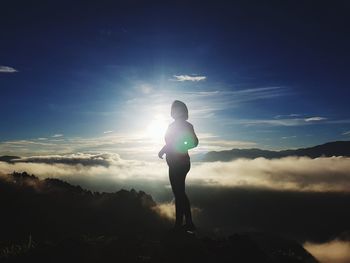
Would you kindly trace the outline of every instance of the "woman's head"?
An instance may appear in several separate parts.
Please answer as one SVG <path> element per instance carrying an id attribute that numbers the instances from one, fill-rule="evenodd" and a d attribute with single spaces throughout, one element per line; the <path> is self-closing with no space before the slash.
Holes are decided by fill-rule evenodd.
<path id="1" fill-rule="evenodd" d="M 188 118 L 188 110 L 186 104 L 178 100 L 176 100 L 172 103 L 171 110 L 171 116 L 176 120 L 180 119 L 187 120 Z"/>

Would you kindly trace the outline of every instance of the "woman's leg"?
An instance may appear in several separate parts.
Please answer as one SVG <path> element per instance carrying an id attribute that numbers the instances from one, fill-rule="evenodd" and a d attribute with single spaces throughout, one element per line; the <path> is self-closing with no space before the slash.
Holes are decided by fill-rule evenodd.
<path id="1" fill-rule="evenodd" d="M 181 226 L 183 222 L 183 216 L 185 216 L 186 221 L 186 225 L 193 225 L 190 204 L 189 200 L 185 192 L 185 179 L 188 172 L 191 166 L 186 164 L 185 165 L 173 166 L 169 167 L 169 175 L 170 181 L 175 198 L 176 215 L 176 219 L 175 226 Z"/>
<path id="2" fill-rule="evenodd" d="M 183 222 L 184 210 L 183 202 L 184 204 L 184 180 L 182 180 L 181 170 L 176 167 L 169 167 L 169 177 L 175 199 L 175 205 L 176 217 L 175 226 L 182 226 Z"/>
<path id="3" fill-rule="evenodd" d="M 191 210 L 190 203 L 188 198 L 185 192 L 184 203 L 184 212 L 186 225 L 193 225 Z"/>
<path id="4" fill-rule="evenodd" d="M 186 176 L 190 169 L 190 164 L 187 165 L 184 171 L 184 180 L 183 178 L 184 184 L 184 198 L 183 203 L 184 213 L 186 225 L 192 227 L 193 225 L 191 210 L 191 208 L 189 200 L 185 191 L 185 182 Z"/>

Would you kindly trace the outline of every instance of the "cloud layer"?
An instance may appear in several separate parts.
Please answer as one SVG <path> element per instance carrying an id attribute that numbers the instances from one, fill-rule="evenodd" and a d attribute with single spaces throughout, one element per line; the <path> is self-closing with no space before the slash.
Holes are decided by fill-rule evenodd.
<path id="1" fill-rule="evenodd" d="M 193 179 L 197 176 L 198 183 L 202 183 L 206 185 L 216 185 L 226 187 L 248 186 L 268 188 L 279 190 L 314 191 L 349 191 L 350 183 L 350 158 L 340 157 L 320 158 L 312 159 L 305 157 L 287 157 L 285 158 L 269 160 L 264 158 L 258 158 L 253 160 L 245 159 L 241 159 L 225 163 L 220 162 L 208 163 L 204 163 L 194 168 Z"/>
<path id="2" fill-rule="evenodd" d="M 99 166 L 108 167 L 114 164 L 120 160 L 119 155 L 115 154 L 92 154 L 76 153 L 78 154 L 58 155 L 39 156 L 23 157 L 18 159 L 14 159 L 13 162 L 22 163 L 30 163 L 53 164 L 60 164 L 73 165 L 71 166 L 77 165 L 88 166 L 86 167 L 93 166 Z"/>
<path id="3" fill-rule="evenodd" d="M 269 160 L 262 158 L 251 160 L 244 159 L 223 163 L 219 162 L 207 163 L 192 163 L 192 168 L 187 177 L 186 189 L 192 204 L 195 222 L 205 229 L 211 229 L 224 234 L 240 231 L 263 231 L 280 233 L 302 241 L 308 240 L 322 242 L 349 230 L 348 225 L 350 218 L 348 206 L 350 199 L 350 158 L 338 157 L 309 159 L 305 158 L 288 157 L 286 158 Z M 16 171 L 26 171 L 42 178 L 50 177 L 58 178 L 94 191 L 116 192 L 122 188 L 129 190 L 132 188 L 149 193 L 160 204 L 155 209 L 163 216 L 167 218 L 174 218 L 173 196 L 169 182 L 167 166 L 164 161 L 152 162 L 129 160 L 123 160 L 118 154 L 102 153 L 97 154 L 87 153 L 71 155 L 33 156 L 20 159 L 14 164 L 0 162 L 0 174 L 6 174 Z"/>
<path id="4" fill-rule="evenodd" d="M 137 134 L 124 134 L 111 131 L 105 131 L 102 136 L 89 138 L 71 137 L 65 137 L 59 133 L 52 136 L 42 137 L 35 139 L 24 140 L 0 141 L 0 155 L 16 155 L 27 156 L 34 152 L 41 155 L 60 154 L 64 154 L 74 152 L 107 152 L 111 153 L 116 152 L 125 158 L 129 159 L 150 160 L 156 160 L 158 151 L 163 145 L 164 141 L 162 136 L 156 139 L 149 136 L 143 131 Z M 205 134 L 198 133 L 201 139 L 200 146 L 195 149 L 193 153 L 202 153 L 213 150 L 228 150 L 236 147 L 243 148 L 251 147 L 256 145 L 256 143 L 248 141 L 228 140 L 224 140 L 209 133 Z"/>
<path id="5" fill-rule="evenodd" d="M 264 158 L 258 158 L 253 160 L 241 159 L 229 162 L 193 163 L 187 181 L 189 185 L 194 185 L 232 188 L 237 187 L 250 187 L 281 190 L 304 191 L 327 191 L 350 192 L 350 158 L 342 157 L 324 157 L 313 159 L 305 157 L 287 157 L 285 158 L 268 160 Z M 80 153 L 78 154 L 41 156 L 24 157 L 17 160 L 12 164 L 0 162 L 0 171 L 4 173 L 27 171 L 42 177 L 62 177 L 67 180 L 80 180 L 84 186 L 84 181 L 96 181 L 96 185 L 102 186 L 103 182 L 107 185 L 128 185 L 133 188 L 133 184 L 146 186 L 152 184 L 160 184 L 167 185 L 167 165 L 161 161 L 151 162 L 132 160 L 123 160 L 118 154 L 104 153 L 95 154 L 89 153 Z"/>

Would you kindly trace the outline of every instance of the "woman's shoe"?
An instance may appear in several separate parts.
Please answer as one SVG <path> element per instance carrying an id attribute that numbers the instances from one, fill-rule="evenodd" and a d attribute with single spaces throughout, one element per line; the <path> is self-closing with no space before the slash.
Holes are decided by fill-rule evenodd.
<path id="1" fill-rule="evenodd" d="M 187 232 L 194 232 L 196 229 L 195 225 L 192 223 L 188 224 L 186 224 L 181 227 Z"/>

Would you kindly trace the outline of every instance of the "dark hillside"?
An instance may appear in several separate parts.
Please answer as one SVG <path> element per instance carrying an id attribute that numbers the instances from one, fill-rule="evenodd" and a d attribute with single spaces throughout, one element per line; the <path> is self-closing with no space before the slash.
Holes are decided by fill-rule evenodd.
<path id="1" fill-rule="evenodd" d="M 24 173 L 14 173 L 4 180 L 0 180 L 0 190 L 1 194 L 0 205 L 2 209 L 1 226 L 8 226 L 3 229 L 0 237 L 1 241 L 15 239 L 20 239 L 26 237 L 30 234 L 35 238 L 42 239 L 62 238 L 84 234 L 102 235 L 106 234 L 135 233 L 158 233 L 168 224 L 151 209 L 156 205 L 150 195 L 143 192 L 121 190 L 114 193 L 106 193 L 92 192 L 70 184 L 57 179 L 50 179 L 40 180 L 35 176 Z"/>
<path id="2" fill-rule="evenodd" d="M 0 217 L 2 228 L 0 240 L 0 262 L 7 262 L 154 262 L 158 263 L 177 262 L 208 262 L 287 263 L 316 263 L 317 261 L 297 242 L 265 233 L 239 233 L 226 237 L 211 237 L 202 235 L 171 231 L 169 222 L 157 215 L 153 209 L 156 205 L 151 196 L 143 192 L 121 190 L 114 193 L 104 193 L 92 192 L 56 179 L 39 180 L 36 176 L 25 173 L 14 173 L 7 176 L 0 176 L 0 185 L 2 216 Z"/>

